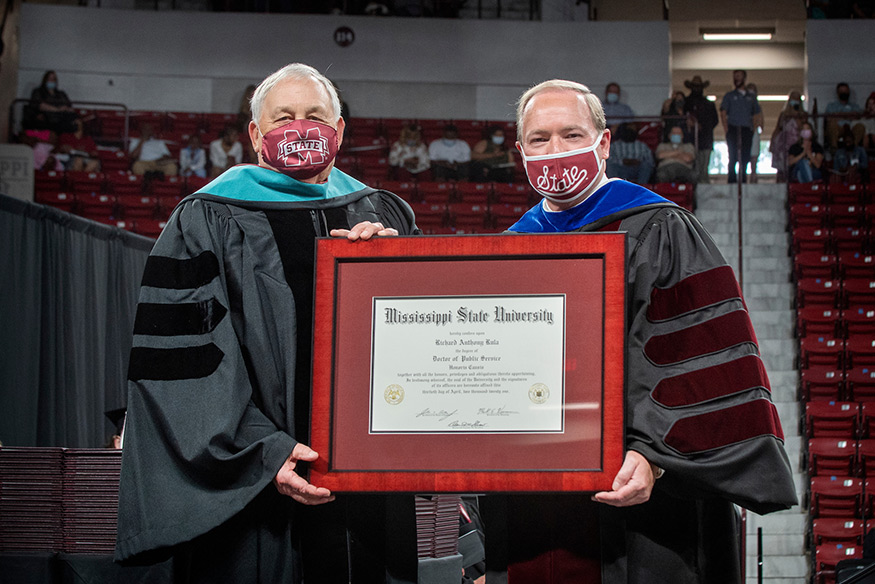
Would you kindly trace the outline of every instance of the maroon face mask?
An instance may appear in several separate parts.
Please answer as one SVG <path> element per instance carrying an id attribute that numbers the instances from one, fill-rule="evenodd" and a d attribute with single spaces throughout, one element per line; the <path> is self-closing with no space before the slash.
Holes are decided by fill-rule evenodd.
<path id="1" fill-rule="evenodd" d="M 337 130 L 328 125 L 310 120 L 295 120 L 263 135 L 261 155 L 264 161 L 277 170 L 293 178 L 300 180 L 311 178 L 325 170 L 335 158 L 338 150 Z"/>

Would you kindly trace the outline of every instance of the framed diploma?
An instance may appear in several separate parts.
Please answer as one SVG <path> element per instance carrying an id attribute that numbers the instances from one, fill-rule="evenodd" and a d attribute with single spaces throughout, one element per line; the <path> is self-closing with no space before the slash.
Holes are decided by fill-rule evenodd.
<path id="1" fill-rule="evenodd" d="M 471 492 L 591 491 L 608 490 L 624 458 L 623 421 L 625 306 L 625 234 L 593 233 L 379 238 L 365 242 L 321 238 L 317 243 L 311 445 L 321 457 L 310 465 L 310 482 L 340 492 Z"/>

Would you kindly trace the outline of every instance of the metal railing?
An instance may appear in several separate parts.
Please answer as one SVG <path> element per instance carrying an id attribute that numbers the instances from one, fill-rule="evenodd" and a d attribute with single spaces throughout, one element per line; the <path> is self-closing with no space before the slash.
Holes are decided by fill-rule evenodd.
<path id="1" fill-rule="evenodd" d="M 130 109 L 123 103 L 87 101 L 74 101 L 70 103 L 74 109 L 78 110 L 81 118 L 93 115 L 100 119 L 95 112 L 99 110 L 104 111 L 113 111 L 123 114 L 123 126 L 121 138 L 122 145 L 127 146 L 130 127 Z M 7 140 L 13 143 L 24 129 L 25 117 L 24 113 L 27 106 L 31 104 L 31 100 L 26 98 L 16 98 L 9 107 L 8 120 L 8 133 Z"/>

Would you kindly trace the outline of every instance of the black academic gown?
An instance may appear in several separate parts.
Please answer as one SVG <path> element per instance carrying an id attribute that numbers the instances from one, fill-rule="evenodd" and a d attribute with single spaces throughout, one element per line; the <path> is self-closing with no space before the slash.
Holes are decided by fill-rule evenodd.
<path id="1" fill-rule="evenodd" d="M 365 221 L 379 221 L 403 234 L 418 233 L 410 207 L 394 194 L 369 188 L 334 169 L 326 185 L 306 185 L 270 170 L 248 165 L 235 167 L 177 207 L 155 245 L 145 268 L 136 320 L 129 375 L 130 385 L 120 493 L 116 560 L 148 562 L 173 556 L 177 581 L 262 583 L 347 581 L 351 565 L 372 568 L 381 577 L 383 566 L 393 564 L 403 578 L 415 574 L 415 535 L 410 544 L 385 555 L 386 517 L 407 507 L 413 524 L 413 499 L 388 506 L 385 497 L 375 497 L 364 505 L 357 498 L 339 496 L 335 503 L 305 508 L 277 492 L 271 481 L 298 442 L 308 443 L 314 253 L 315 237 Z"/>
<path id="2" fill-rule="evenodd" d="M 498 514 L 508 518 L 502 529 L 511 534 L 509 558 L 499 557 L 498 573 L 508 564 L 511 584 L 526 583 L 536 576 L 544 583 L 571 582 L 705 584 L 742 582 L 735 504 L 760 514 L 786 509 L 797 503 L 791 467 L 783 447 L 783 434 L 746 307 L 733 272 L 706 231 L 691 213 L 626 181 L 612 181 L 591 196 L 576 222 L 565 225 L 568 231 L 620 231 L 628 233 L 627 296 L 626 445 L 666 471 L 656 482 L 650 502 L 622 510 L 591 502 L 587 495 L 514 496 L 498 503 Z M 482 502 L 489 546 L 496 511 L 486 496 Z M 551 220 L 536 208 L 526 225 L 544 225 Z M 633 200 L 648 201 L 640 206 L 623 207 Z M 601 579 L 592 569 L 601 562 Z"/>

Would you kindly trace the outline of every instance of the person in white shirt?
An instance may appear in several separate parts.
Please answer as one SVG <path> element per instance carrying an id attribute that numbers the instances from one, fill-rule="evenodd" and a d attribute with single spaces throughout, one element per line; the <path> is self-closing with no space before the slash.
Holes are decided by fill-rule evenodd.
<path id="1" fill-rule="evenodd" d="M 197 134 L 192 134 L 189 139 L 186 147 L 180 150 L 180 174 L 187 177 L 193 175 L 203 178 L 206 178 L 206 155 L 204 150 L 201 146 L 200 136 Z"/>
<path id="2" fill-rule="evenodd" d="M 239 132 L 235 126 L 231 125 L 227 125 L 224 129 L 220 138 L 213 140 L 210 144 L 210 158 L 211 166 L 210 175 L 212 179 L 242 161 L 243 155 L 242 145 L 239 140 Z"/>
<path id="3" fill-rule="evenodd" d="M 132 138 L 129 149 L 130 156 L 134 161 L 132 168 L 133 174 L 143 175 L 149 172 L 161 173 L 166 176 L 173 176 L 178 174 L 178 167 L 164 141 L 155 136 L 154 127 L 149 123 L 143 123 L 140 128 L 141 138 Z"/>
<path id="4" fill-rule="evenodd" d="M 447 124 L 443 129 L 443 137 L 431 142 L 428 153 L 431 165 L 433 180 L 465 180 L 468 176 L 468 168 L 471 157 L 471 148 L 465 141 L 458 138 L 458 128 L 452 124 Z"/>

